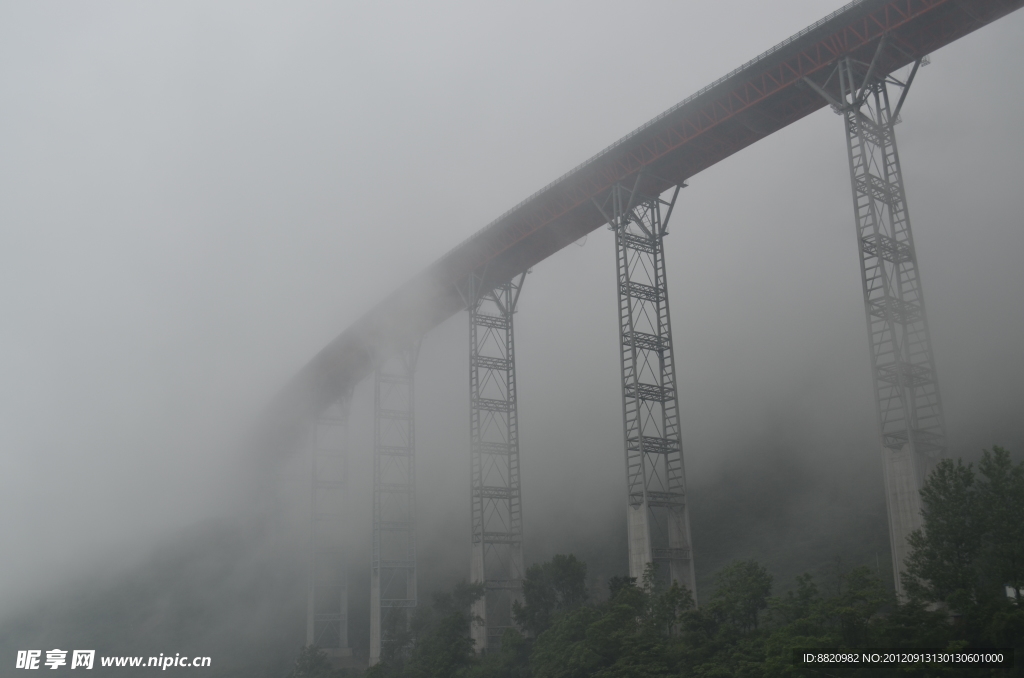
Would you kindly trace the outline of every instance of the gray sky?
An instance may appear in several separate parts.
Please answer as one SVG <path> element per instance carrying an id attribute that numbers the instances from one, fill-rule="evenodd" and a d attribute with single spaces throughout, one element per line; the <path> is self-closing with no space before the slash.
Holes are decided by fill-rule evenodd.
<path id="1" fill-rule="evenodd" d="M 533 191 L 694 91 L 836 8 L 839 1 L 724 2 L 606 2 L 426 3 L 14 3 L 0 3 L 0 536 L 0 609 L 32 598 L 89 569 L 133 562 L 173 534 L 230 506 L 237 439 L 281 384 L 336 334 L 398 284 Z M 667 246 L 690 483 L 700 485 L 769 436 L 840 461 L 850 448 L 872 454 L 873 406 L 841 119 L 825 109 L 695 177 L 682 195 Z M 1024 39 L 1024 13 L 1019 12 L 938 52 L 918 77 L 897 131 L 954 454 L 995 442 L 1023 444 L 1024 347 L 1024 190 L 1024 86 L 1016 69 Z M 604 229 L 534 268 L 517 315 L 526 525 L 551 540 L 560 529 L 587 532 L 579 517 L 622 489 L 612 241 Z M 419 477 L 427 532 L 468 506 L 465 316 L 438 327 L 424 345 L 419 378 Z M 367 427 L 355 444 L 365 459 Z M 557 510 L 567 521 L 540 521 Z"/>

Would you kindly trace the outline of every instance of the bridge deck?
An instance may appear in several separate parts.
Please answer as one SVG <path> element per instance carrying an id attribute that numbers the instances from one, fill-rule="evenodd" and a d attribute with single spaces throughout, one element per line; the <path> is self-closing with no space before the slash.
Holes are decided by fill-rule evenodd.
<path id="1" fill-rule="evenodd" d="M 1019 0 L 857 0 L 822 19 L 682 101 L 527 198 L 440 258 L 344 331 L 299 372 L 271 408 L 274 425 L 294 423 L 306 412 L 324 408 L 373 371 L 375 363 L 466 307 L 459 288 L 470 274 L 481 275 L 487 284 L 501 284 L 605 223 L 591 198 L 644 170 L 640 189 L 649 194 L 663 191 L 755 142 L 823 107 L 825 102 L 803 80 L 806 76 L 821 84 L 838 58 L 845 55 L 869 63 L 883 34 L 889 36 L 876 72 L 888 74 L 1015 10 L 1024 3 Z"/>

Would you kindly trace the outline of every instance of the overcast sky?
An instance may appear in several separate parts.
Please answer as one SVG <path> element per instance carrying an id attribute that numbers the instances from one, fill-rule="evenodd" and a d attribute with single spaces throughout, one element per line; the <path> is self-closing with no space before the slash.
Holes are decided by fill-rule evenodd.
<path id="1" fill-rule="evenodd" d="M 8 2 L 0 3 L 0 538 L 0 610 L 42 594 L 86 569 L 136 560 L 162 541 L 229 506 L 238 439 L 283 382 L 352 321 L 415 272 L 535 190 L 696 90 L 840 6 L 835 0 L 730 1 L 715 2 L 364 2 Z M 689 481 L 700 486 L 770 436 L 805 450 L 854 447 L 869 455 L 875 425 L 842 119 L 824 109 L 693 178 L 681 196 L 666 245 Z M 995 442 L 1023 444 L 1024 248 L 1024 83 L 1019 75 L 1024 16 L 1020 11 L 936 53 L 916 81 L 897 132 L 954 454 Z M 589 496 L 613 496 L 623 488 L 612 239 L 604 229 L 537 266 L 526 282 L 517 318 L 525 512 L 528 533 L 578 529 Z M 419 370 L 419 477 L 427 530 L 462 505 L 469 525 L 465 314 L 440 326 L 425 342 Z M 354 447 L 366 458 L 368 425 Z M 554 510 L 567 520 L 536 525 Z"/>

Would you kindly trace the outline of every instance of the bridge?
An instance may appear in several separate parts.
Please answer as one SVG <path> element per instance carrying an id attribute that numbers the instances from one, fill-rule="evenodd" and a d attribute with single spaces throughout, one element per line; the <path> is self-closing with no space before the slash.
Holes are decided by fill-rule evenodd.
<path id="1" fill-rule="evenodd" d="M 486 595 L 476 604 L 473 637 L 478 650 L 496 647 L 504 630 L 513 625 L 511 606 L 520 594 L 523 571 L 514 319 L 528 269 L 605 224 L 614 232 L 617 264 L 621 384 L 630 576 L 639 577 L 653 564 L 659 576 L 695 590 L 676 375 L 663 243 L 681 187 L 695 174 L 827 105 L 843 116 L 884 477 L 894 574 L 898 594 L 909 533 L 921 525 L 918 490 L 932 464 L 946 454 L 946 427 L 895 135 L 901 109 L 919 70 L 932 52 L 1021 7 L 1024 0 L 859 0 L 846 5 L 680 102 L 519 203 L 400 287 L 329 344 L 296 375 L 272 404 L 265 422 L 277 448 L 310 450 L 312 506 L 307 639 L 339 657 L 349 652 L 341 501 L 348 483 L 345 444 L 349 400 L 357 383 L 372 376 L 375 400 L 370 663 L 378 661 L 390 631 L 405 624 L 416 603 L 414 374 L 420 337 L 446 319 L 466 309 L 469 318 L 472 509 L 471 580 L 485 584 Z"/>

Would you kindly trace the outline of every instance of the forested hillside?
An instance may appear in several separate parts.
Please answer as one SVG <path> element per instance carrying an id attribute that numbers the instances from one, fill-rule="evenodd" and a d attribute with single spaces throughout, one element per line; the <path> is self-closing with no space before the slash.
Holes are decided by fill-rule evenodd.
<path id="1" fill-rule="evenodd" d="M 977 467 L 949 460 L 941 461 L 922 490 L 925 527 L 912 536 L 913 551 L 906 576 L 907 600 L 898 601 L 890 588 L 867 566 L 845 569 L 839 563 L 829 577 L 799 576 L 784 595 L 772 595 L 776 584 L 766 568 L 754 560 L 739 561 L 718 570 L 709 602 L 697 607 L 686 589 L 659 587 L 652 568 L 641 581 L 620 577 L 610 580 L 607 601 L 592 601 L 586 586 L 587 565 L 570 554 L 528 568 L 522 604 L 517 604 L 514 615 L 521 630 L 506 631 L 500 651 L 477 657 L 469 640 L 471 603 L 482 594 L 482 587 L 461 584 L 418 611 L 408 632 L 392 632 L 381 664 L 369 670 L 367 678 L 542 678 L 712 676 L 1024 676 L 1024 554 L 1024 463 L 1014 464 L 1005 449 L 985 453 Z M 830 667 L 826 673 L 794 665 L 793 649 L 927 648 L 949 650 L 1015 647 L 1018 666 L 1000 669 L 930 665 L 890 667 Z M 317 658 L 315 648 L 304 652 L 290 678 L 314 678 L 342 675 Z"/>

